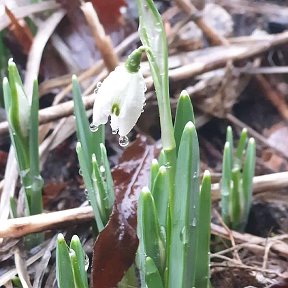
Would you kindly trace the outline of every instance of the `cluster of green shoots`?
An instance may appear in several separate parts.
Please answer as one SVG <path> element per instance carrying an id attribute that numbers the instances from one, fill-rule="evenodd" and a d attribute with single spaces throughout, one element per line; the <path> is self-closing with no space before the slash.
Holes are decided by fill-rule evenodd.
<path id="1" fill-rule="evenodd" d="M 42 213 L 42 193 L 43 181 L 39 171 L 38 132 L 38 117 L 39 105 L 38 84 L 36 79 L 34 82 L 32 95 L 26 95 L 24 89 L 19 73 L 15 64 L 11 58 L 8 64 L 9 80 L 5 77 L 3 81 L 3 89 L 5 108 L 9 125 L 10 136 L 14 149 L 19 169 L 19 172 L 22 185 L 21 193 L 24 193 L 25 205 L 25 216 L 33 215 Z M 26 237 L 26 244 L 28 248 L 42 242 L 43 238 L 41 234 L 35 234 Z M 14 198 L 10 198 L 10 216 L 14 218 L 18 217 L 17 212 L 17 204 Z"/>
<path id="2" fill-rule="evenodd" d="M 189 95 L 184 90 L 179 97 L 174 124 L 172 123 L 169 92 L 167 42 L 161 18 L 152 0 L 137 0 L 139 15 L 139 35 L 148 59 L 158 102 L 161 130 L 162 150 L 158 159 L 154 159 L 151 164 L 149 184 L 142 189 L 138 202 L 138 217 L 137 234 L 139 242 L 135 263 L 140 275 L 141 287 L 156 288 L 194 287 L 201 288 L 210 288 L 209 273 L 209 265 L 211 192 L 211 183 L 209 171 L 205 171 L 201 184 L 199 178 L 199 147 L 192 105 Z M 41 194 L 43 183 L 39 170 L 38 139 L 38 96 L 37 81 L 34 81 L 33 95 L 26 96 L 16 65 L 11 60 L 8 65 L 9 81 L 5 78 L 3 82 L 4 96 L 12 143 L 16 153 L 25 200 L 25 215 L 42 213 L 42 198 Z M 73 89 L 74 111 L 76 122 L 77 144 L 76 148 L 81 172 L 87 192 L 88 201 L 92 207 L 98 232 L 103 230 L 108 221 L 115 198 L 112 178 L 106 150 L 103 124 L 92 130 L 89 124 L 77 79 L 73 76 L 72 81 Z M 255 142 L 250 138 L 246 149 L 247 132 L 243 129 L 236 151 L 233 151 L 233 139 L 232 130 L 228 126 L 223 161 L 223 170 L 221 182 L 222 214 L 225 223 L 236 229 L 243 229 L 247 221 L 251 200 L 252 183 L 255 163 Z M 59 288 L 88 287 L 87 268 L 87 260 L 79 239 L 75 234 L 68 247 L 61 233 L 57 238 L 56 259 L 57 280 Z M 15 200 L 11 199 L 11 217 L 17 217 Z M 36 234 L 32 239 L 35 245 L 42 235 Z"/>
<path id="3" fill-rule="evenodd" d="M 227 226 L 233 229 L 242 231 L 246 227 L 252 200 L 252 189 L 255 166 L 255 159 L 256 155 L 255 140 L 251 137 L 247 142 L 247 130 L 244 128 L 241 133 L 236 149 L 234 149 L 232 128 L 228 126 L 226 134 L 226 142 L 224 148 L 222 168 L 221 189 L 221 208 L 223 220 Z"/>

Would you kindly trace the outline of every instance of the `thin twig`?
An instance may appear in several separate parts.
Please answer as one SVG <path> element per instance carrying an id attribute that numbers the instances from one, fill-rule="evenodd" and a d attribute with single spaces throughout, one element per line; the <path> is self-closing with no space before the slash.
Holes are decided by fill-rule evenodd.
<path id="1" fill-rule="evenodd" d="M 244 243 L 248 242 L 254 244 L 265 245 L 266 241 L 268 241 L 272 238 L 267 238 L 267 239 L 249 234 L 247 233 L 241 233 L 234 231 L 232 231 L 233 236 L 237 243 Z M 288 246 L 286 243 L 282 242 L 280 243 L 276 243 L 271 249 L 274 253 L 278 254 L 286 258 L 288 258 Z M 229 239 L 229 233 L 222 227 L 213 223 L 211 223 L 211 233 L 218 236 L 228 239 Z"/>
<path id="2" fill-rule="evenodd" d="M 23 217 L 19 218 L 9 219 L 5 221 L 2 221 L 0 229 L 0 237 L 11 237 L 15 238 L 23 236 L 31 233 L 43 231 L 63 226 L 67 226 L 69 224 L 85 222 L 89 221 L 93 219 L 93 215 L 91 207 L 82 207 L 60 211 L 40 214 L 36 215 Z"/>
<path id="3" fill-rule="evenodd" d="M 20 250 L 18 247 L 16 247 L 14 252 L 15 264 L 16 270 L 22 284 L 23 288 L 32 288 L 28 274 L 26 262 L 22 257 Z"/>
<path id="4" fill-rule="evenodd" d="M 97 47 L 100 52 L 106 66 L 109 71 L 113 71 L 118 64 L 119 60 L 117 55 L 113 48 L 110 36 L 106 35 L 104 28 L 100 22 L 97 14 L 91 2 L 86 2 L 81 5 L 81 9 L 83 12 L 94 37 L 95 43 Z"/>
<path id="5" fill-rule="evenodd" d="M 216 209 L 213 209 L 213 211 L 221 225 L 222 225 L 229 235 L 229 238 L 232 245 L 232 247 L 234 247 L 236 246 L 234 238 L 232 233 L 228 226 L 225 224 L 221 216 Z M 242 262 L 237 250 L 233 250 L 233 254 L 234 256 L 237 260 L 237 262 L 242 263 Z"/>
<path id="6" fill-rule="evenodd" d="M 174 0 L 179 7 L 188 15 L 191 17 L 191 18 L 195 23 L 202 31 L 212 45 L 227 45 L 228 43 L 226 39 L 218 34 L 213 28 L 206 23 L 201 14 L 199 10 L 198 11 L 194 5 L 193 5 L 191 1 L 175 0 Z"/>
<path id="7" fill-rule="evenodd" d="M 279 272 L 270 270 L 257 267 L 250 266 L 242 264 L 241 265 L 233 264 L 226 264 L 222 262 L 223 263 L 212 263 L 211 262 L 210 267 L 218 267 L 233 268 L 242 269 L 246 270 L 255 271 L 263 273 L 272 274 L 281 278 L 285 278 L 285 276 L 284 276 L 280 273 Z"/>
<path id="8" fill-rule="evenodd" d="M 272 246 L 276 244 L 277 243 L 281 243 L 280 239 L 281 240 L 283 240 L 288 238 L 288 235 L 286 234 L 284 235 L 282 235 L 276 236 L 271 239 L 270 238 L 269 244 L 268 242 L 266 246 L 265 244 L 265 251 L 263 259 L 263 263 L 262 267 L 263 269 L 267 269 L 268 265 L 269 250 L 270 251 L 272 247 Z M 282 237 L 279 237 L 280 236 Z"/>

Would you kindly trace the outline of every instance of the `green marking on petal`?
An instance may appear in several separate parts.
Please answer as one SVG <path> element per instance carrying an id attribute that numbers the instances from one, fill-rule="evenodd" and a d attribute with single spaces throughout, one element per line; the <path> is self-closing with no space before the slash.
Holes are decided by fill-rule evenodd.
<path id="1" fill-rule="evenodd" d="M 111 114 L 114 114 L 115 116 L 119 116 L 120 112 L 120 108 L 118 104 L 114 103 L 112 106 L 111 110 Z"/>

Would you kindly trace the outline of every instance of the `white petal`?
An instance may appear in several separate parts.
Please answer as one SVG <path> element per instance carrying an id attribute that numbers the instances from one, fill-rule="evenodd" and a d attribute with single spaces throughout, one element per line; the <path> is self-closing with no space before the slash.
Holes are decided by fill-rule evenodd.
<path id="1" fill-rule="evenodd" d="M 118 132 L 120 136 L 124 136 L 128 134 L 132 130 L 141 114 L 145 101 L 145 94 L 146 88 L 143 76 L 140 71 L 136 73 L 130 74 L 130 78 L 129 85 L 127 88 L 125 95 L 121 100 L 120 106 L 119 125 L 119 132 Z"/>
<path id="2" fill-rule="evenodd" d="M 125 72 L 123 75 L 123 70 L 125 71 L 124 67 L 118 66 L 115 70 L 110 73 L 99 88 L 97 92 L 93 108 L 93 116 L 92 123 L 97 126 L 107 123 L 111 110 L 112 105 L 116 98 L 118 99 L 119 95 L 121 91 L 125 90 L 125 82 L 126 76 Z"/>
<path id="3" fill-rule="evenodd" d="M 111 120 L 110 125 L 111 123 L 112 132 L 114 132 L 116 134 L 118 132 L 119 128 L 119 116 L 117 116 L 113 114 L 111 114 Z"/>
<path id="4" fill-rule="evenodd" d="M 17 83 L 15 83 L 17 91 L 18 100 L 18 104 L 19 122 L 21 131 L 24 137 L 25 136 L 26 137 L 28 133 L 29 122 L 31 106 L 30 107 L 29 101 L 24 91 L 21 86 Z"/>
<path id="5" fill-rule="evenodd" d="M 119 136 L 126 136 L 134 126 L 139 118 L 144 105 L 146 88 L 143 76 L 142 76 L 141 72 L 133 73 L 128 72 L 124 65 L 117 67 L 103 82 L 99 88 L 96 97 L 93 108 L 93 124 L 98 126 L 107 122 L 109 114 L 111 117 L 111 125 L 112 131 L 117 131 L 119 128 Z M 115 103 L 120 107 L 120 112 L 119 116 L 113 115 L 111 112 L 112 107 Z"/>

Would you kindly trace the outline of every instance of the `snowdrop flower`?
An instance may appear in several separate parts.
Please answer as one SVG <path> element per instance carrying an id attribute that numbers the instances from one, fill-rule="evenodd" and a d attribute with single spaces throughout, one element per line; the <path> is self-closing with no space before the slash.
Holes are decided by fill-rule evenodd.
<path id="1" fill-rule="evenodd" d="M 114 134 L 118 133 L 120 137 L 119 142 L 120 145 L 125 146 L 128 144 L 128 139 L 126 135 L 131 131 L 140 116 L 144 106 L 145 100 L 145 95 L 146 87 L 143 76 L 139 70 L 141 57 L 144 48 L 140 47 L 131 53 L 126 62 L 125 65 L 118 66 L 113 72 L 111 72 L 98 89 L 93 108 L 93 115 L 92 124 L 90 125 L 90 129 L 96 131 L 99 125 L 107 123 L 109 115 L 111 118 L 111 127 Z"/>

